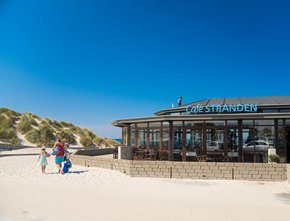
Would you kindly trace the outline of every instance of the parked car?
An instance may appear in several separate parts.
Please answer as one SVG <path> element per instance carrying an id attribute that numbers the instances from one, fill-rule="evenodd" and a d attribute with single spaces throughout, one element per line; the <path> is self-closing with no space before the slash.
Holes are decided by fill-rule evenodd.
<path id="1" fill-rule="evenodd" d="M 267 140 L 268 138 L 268 142 L 271 147 L 273 147 L 275 142 L 275 138 L 273 137 L 268 137 Z"/>
<path id="2" fill-rule="evenodd" d="M 254 147 L 257 152 L 263 152 L 267 151 L 270 146 L 269 143 L 263 140 L 255 140 L 257 141 L 252 141 L 247 144 L 243 146 L 244 151 L 247 152 L 252 152 L 254 151 Z"/>
<path id="3" fill-rule="evenodd" d="M 268 142 L 268 138 L 263 136 L 256 136 L 255 139 L 257 141 L 264 141 Z"/>
<path id="4" fill-rule="evenodd" d="M 207 151 L 217 151 L 221 149 L 221 145 L 216 141 L 207 141 Z"/>

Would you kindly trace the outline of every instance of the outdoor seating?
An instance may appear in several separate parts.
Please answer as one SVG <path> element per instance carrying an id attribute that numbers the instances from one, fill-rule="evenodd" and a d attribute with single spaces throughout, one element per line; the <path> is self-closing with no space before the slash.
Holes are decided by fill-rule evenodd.
<path id="1" fill-rule="evenodd" d="M 172 153 L 173 159 L 173 161 L 181 161 L 182 159 L 182 154 L 181 149 L 173 149 Z"/>
<path id="2" fill-rule="evenodd" d="M 225 162 L 229 161 L 234 162 L 238 161 L 238 152 L 229 152 L 228 151 L 227 156 L 224 156 L 224 160 Z"/>
<path id="3" fill-rule="evenodd" d="M 197 153 L 194 151 L 187 151 L 186 154 L 186 160 L 189 161 L 195 161 L 197 157 Z"/>
<path id="4" fill-rule="evenodd" d="M 157 150 L 156 149 L 153 149 L 149 150 L 149 151 L 145 153 L 145 159 L 148 160 L 156 160 L 157 152 Z"/>
<path id="5" fill-rule="evenodd" d="M 224 153 L 220 151 L 207 151 L 207 153 L 208 161 L 219 162 L 223 161 L 224 157 Z"/>
<path id="6" fill-rule="evenodd" d="M 207 162 L 208 159 L 206 155 L 197 155 L 196 158 L 198 162 Z"/>
<path id="7" fill-rule="evenodd" d="M 133 149 L 132 147 L 132 156 L 133 160 L 143 160 L 145 157 L 145 149 L 141 148 L 134 147 Z"/>
<path id="8" fill-rule="evenodd" d="M 113 159 L 118 159 L 118 147 L 116 147 L 115 149 L 114 147 L 113 154 Z"/>

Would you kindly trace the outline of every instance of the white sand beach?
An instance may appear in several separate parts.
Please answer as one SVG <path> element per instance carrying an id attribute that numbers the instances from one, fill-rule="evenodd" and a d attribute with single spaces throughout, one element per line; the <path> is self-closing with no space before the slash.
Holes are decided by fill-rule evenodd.
<path id="1" fill-rule="evenodd" d="M 187 180 L 165 179 L 131 178 L 115 171 L 96 168 L 90 168 L 74 165 L 69 174 L 59 175 L 53 161 L 54 157 L 50 157 L 46 175 L 42 175 L 37 164 L 37 156 L 9 156 L 0 158 L 0 221 L 59 221 L 64 220 L 75 221 L 84 220 L 89 221 L 93 220 L 110 221 L 124 220 L 128 221 L 163 220 L 171 221 L 182 220 L 186 221 L 199 220 L 232 221 L 261 220 L 266 221 L 270 220 L 289 221 L 290 215 L 290 185 L 286 182 L 270 182 Z M 15 153 L 35 153 L 37 149 L 24 149 L 12 151 L 4 151 L 0 154 Z"/>

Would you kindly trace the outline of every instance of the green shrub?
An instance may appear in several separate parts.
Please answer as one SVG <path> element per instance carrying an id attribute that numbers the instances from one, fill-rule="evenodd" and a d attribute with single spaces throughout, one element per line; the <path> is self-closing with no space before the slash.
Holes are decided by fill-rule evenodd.
<path id="1" fill-rule="evenodd" d="M 0 113 L 0 128 L 5 129 L 13 128 L 13 122 L 6 114 L 2 113 L 1 115 Z"/>
<path id="2" fill-rule="evenodd" d="M 6 129 L 0 128 L 0 139 L 7 142 L 8 141 L 14 138 L 15 137 L 17 136 L 15 134 L 13 128 Z"/>
<path id="3" fill-rule="evenodd" d="M 63 127 L 67 127 L 68 128 L 74 126 L 72 123 L 68 123 L 68 122 L 61 121 L 60 123 Z"/>
<path id="4" fill-rule="evenodd" d="M 93 143 L 97 145 L 98 146 L 99 146 L 106 141 L 104 140 L 106 139 L 97 136 L 93 139 Z"/>
<path id="5" fill-rule="evenodd" d="M 44 128 L 48 128 L 54 133 L 55 133 L 55 129 L 46 121 L 41 121 L 41 123 L 39 125 L 39 129 Z"/>
<path id="6" fill-rule="evenodd" d="M 60 122 L 54 121 L 53 120 L 52 126 L 57 129 L 59 130 L 63 128 L 62 124 L 58 123 Z"/>
<path id="7" fill-rule="evenodd" d="M 83 133 L 87 136 L 91 137 L 93 140 L 96 136 L 96 134 L 94 134 L 91 130 L 87 129 L 83 129 Z"/>
<path id="8" fill-rule="evenodd" d="M 24 114 L 23 114 L 21 118 L 25 117 L 29 121 L 30 125 L 36 126 L 37 128 L 38 124 L 37 121 L 35 119 L 34 115 L 31 113 L 26 113 Z"/>
<path id="9" fill-rule="evenodd" d="M 19 140 L 14 130 L 13 122 L 9 116 L 7 116 L 7 113 L 3 113 L 3 112 L 0 115 L 0 139 L 2 142 L 14 144 L 19 144 Z M 3 109 L 1 110 L 3 111 Z"/>
<path id="10" fill-rule="evenodd" d="M 41 145 L 43 145 L 48 146 L 53 144 L 55 140 L 54 130 L 48 125 L 46 124 L 42 124 L 39 126 L 40 136 L 40 141 Z"/>
<path id="11" fill-rule="evenodd" d="M 33 118 L 30 117 L 29 120 L 30 124 L 37 127 L 38 125 L 37 121 Z"/>
<path id="12" fill-rule="evenodd" d="M 280 162 L 280 158 L 279 155 L 275 154 L 271 154 L 267 157 L 269 158 L 269 162 L 274 162 L 279 163 Z"/>
<path id="13" fill-rule="evenodd" d="M 55 140 L 55 136 L 54 136 L 52 128 L 48 125 L 47 124 L 43 124 L 41 125 L 40 125 L 39 129 L 33 129 L 26 134 L 25 137 L 28 141 L 34 144 L 39 145 L 43 145 L 48 146 L 53 145 L 53 144 Z"/>
<path id="14" fill-rule="evenodd" d="M 15 137 L 14 137 L 8 141 L 10 143 L 15 145 L 19 145 L 20 143 L 20 141 L 16 135 Z"/>
<path id="15" fill-rule="evenodd" d="M 30 117 L 26 115 L 22 115 L 22 116 L 18 124 L 17 125 L 17 131 L 18 131 L 23 134 L 24 134 L 32 130 L 34 128 L 31 126 Z"/>
<path id="16" fill-rule="evenodd" d="M 82 136 L 80 139 L 80 143 L 85 147 L 93 147 L 94 145 L 92 141 L 92 138 L 90 136 L 84 135 L 86 136 Z"/>
<path id="17" fill-rule="evenodd" d="M 56 135 L 59 139 L 60 137 L 63 141 L 63 142 L 71 144 L 75 144 L 76 142 L 75 138 L 73 134 L 70 130 L 62 130 L 58 132 L 57 133 Z"/>
<path id="18" fill-rule="evenodd" d="M 13 117 L 20 117 L 21 115 L 21 114 L 12 110 L 5 108 L 0 108 L 0 114 L 5 113 L 8 117 L 12 118 Z"/>
<path id="19" fill-rule="evenodd" d="M 32 129 L 32 130 L 28 132 L 25 136 L 25 137 L 29 142 L 37 145 L 41 145 L 40 134 L 40 130 L 36 129 Z"/>
<path id="20" fill-rule="evenodd" d="M 106 146 L 111 146 L 116 147 L 120 145 L 120 143 L 114 140 L 107 138 L 105 138 L 105 142 Z"/>
<path id="21" fill-rule="evenodd" d="M 35 114 L 31 113 L 23 113 L 34 119 L 41 120 L 41 118 Z"/>
<path id="22" fill-rule="evenodd" d="M 69 128 L 71 132 L 80 136 L 84 136 L 85 134 L 81 128 L 77 126 L 72 125 L 71 127 L 71 125 L 67 128 Z"/>

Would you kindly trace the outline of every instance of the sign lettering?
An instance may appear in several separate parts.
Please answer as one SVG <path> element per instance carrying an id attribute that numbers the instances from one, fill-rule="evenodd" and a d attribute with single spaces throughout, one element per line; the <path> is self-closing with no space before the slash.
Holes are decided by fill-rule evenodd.
<path id="1" fill-rule="evenodd" d="M 220 104 L 204 105 L 199 104 L 195 106 L 188 105 L 186 108 L 186 112 L 190 114 L 205 113 L 217 113 L 232 112 L 236 113 L 237 112 L 257 112 L 258 107 L 257 104 L 232 104 L 218 105 Z"/>

